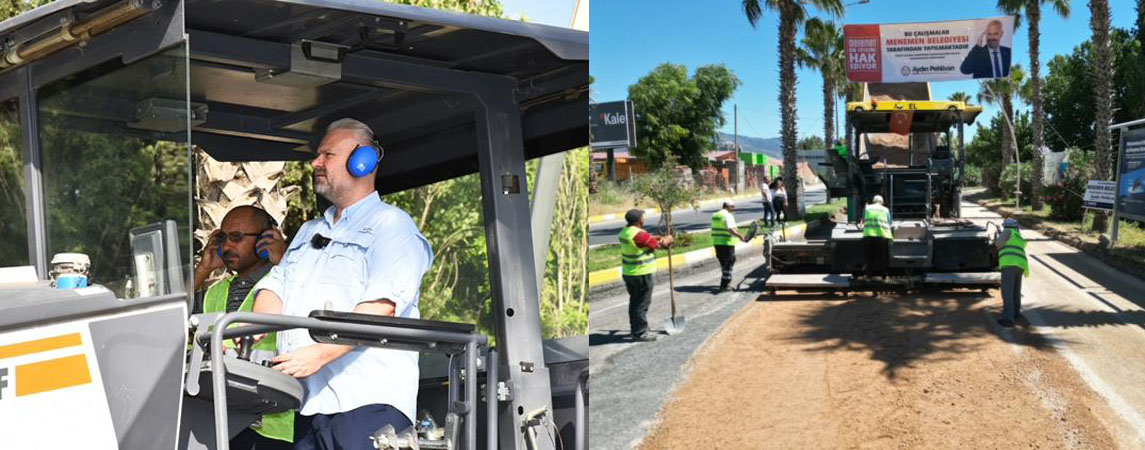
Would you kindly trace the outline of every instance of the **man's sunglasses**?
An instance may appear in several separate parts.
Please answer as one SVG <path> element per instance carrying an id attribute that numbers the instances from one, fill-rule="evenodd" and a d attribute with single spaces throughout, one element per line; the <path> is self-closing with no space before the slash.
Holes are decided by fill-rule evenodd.
<path id="1" fill-rule="evenodd" d="M 229 239 L 231 243 L 239 243 L 243 241 L 246 236 L 260 236 L 262 233 L 251 233 L 234 232 L 230 233 L 219 234 L 216 238 L 216 242 L 221 245 L 225 240 Z"/>

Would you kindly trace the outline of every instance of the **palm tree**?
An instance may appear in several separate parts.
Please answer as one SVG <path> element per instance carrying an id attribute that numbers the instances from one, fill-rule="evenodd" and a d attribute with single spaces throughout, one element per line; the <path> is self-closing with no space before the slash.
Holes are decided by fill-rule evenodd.
<path id="1" fill-rule="evenodd" d="M 959 91 L 952 94 L 948 97 L 949 101 L 963 102 L 965 104 L 969 104 L 971 98 L 970 94 L 962 91 Z M 958 139 L 959 145 L 964 142 L 963 139 L 963 127 L 958 127 L 959 132 Z M 961 148 L 954 148 L 954 145 L 950 145 L 952 151 L 956 151 L 956 153 L 960 158 L 962 157 Z"/>
<path id="2" fill-rule="evenodd" d="M 1100 179 L 1107 180 L 1112 177 L 1113 153 L 1111 146 L 1111 133 L 1108 127 L 1112 120 L 1113 90 L 1112 86 L 1113 70 L 1113 55 L 1111 45 L 1111 14 L 1108 0 L 1090 0 L 1089 5 L 1091 12 L 1090 24 L 1094 49 L 1094 84 L 1095 112 L 1095 140 L 1097 175 Z M 1107 225 L 1107 217 L 1100 213 L 1095 216 L 1093 230 L 1104 232 Z"/>
<path id="3" fill-rule="evenodd" d="M 999 0 L 998 5 L 1000 9 L 1009 14 L 1020 15 L 1024 10 L 1028 22 L 1027 26 L 1029 43 L 1031 97 L 1033 110 L 1033 162 L 1035 169 L 1043 166 L 1041 150 L 1044 144 L 1043 126 L 1044 122 L 1044 112 L 1041 88 L 1039 50 L 1040 46 L 1040 31 L 1039 27 L 1041 3 L 1048 3 L 1062 17 L 1068 18 L 1070 11 L 1070 0 Z M 1041 170 L 1034 170 L 1032 182 L 1033 186 L 1032 201 L 1032 208 L 1040 211 L 1043 207 L 1043 200 L 1041 196 L 1041 190 L 1043 183 Z"/>
<path id="4" fill-rule="evenodd" d="M 822 20 L 818 18 L 812 18 L 805 23 L 805 35 L 802 41 L 802 47 L 797 49 L 797 64 L 803 68 L 810 68 L 819 70 L 823 80 L 824 118 L 824 141 L 829 147 L 835 142 L 836 134 L 834 118 L 836 90 L 845 69 L 845 59 L 843 45 L 843 34 L 839 28 L 834 22 Z"/>
<path id="5" fill-rule="evenodd" d="M 844 102 L 862 101 L 865 87 L 865 83 L 840 80 L 838 95 Z M 849 149 L 854 143 L 852 142 L 853 132 L 851 125 L 850 115 L 846 111 L 844 106 L 844 126 L 845 144 Z"/>
<path id="6" fill-rule="evenodd" d="M 1001 107 L 1005 125 L 1002 127 L 1003 147 L 1003 167 L 1007 166 L 1012 163 L 1017 150 L 1016 138 L 1012 135 L 1014 119 L 1013 102 L 1015 97 L 1022 98 L 1021 87 L 1025 75 L 1020 65 L 1014 65 L 1011 69 L 1009 77 L 984 80 L 979 81 L 980 89 L 977 95 L 977 102 L 984 104 L 993 104 Z"/>
<path id="7" fill-rule="evenodd" d="M 952 93 L 948 98 L 949 101 L 963 102 L 964 103 L 969 104 L 972 97 L 968 93 L 961 91 L 957 91 L 959 92 Z"/>
<path id="8" fill-rule="evenodd" d="M 842 15 L 843 5 L 840 0 L 743 0 L 742 7 L 745 15 L 751 25 L 755 28 L 763 15 L 765 9 L 779 14 L 779 49 L 780 89 L 779 102 L 781 110 L 781 131 L 784 164 L 783 171 L 784 184 L 793 188 L 789 193 L 788 214 L 797 218 L 800 192 L 797 175 L 797 161 L 796 146 L 797 142 L 796 119 L 796 76 L 795 72 L 796 44 L 796 35 L 798 28 L 807 17 L 806 5 L 810 5 L 833 16 Z"/>

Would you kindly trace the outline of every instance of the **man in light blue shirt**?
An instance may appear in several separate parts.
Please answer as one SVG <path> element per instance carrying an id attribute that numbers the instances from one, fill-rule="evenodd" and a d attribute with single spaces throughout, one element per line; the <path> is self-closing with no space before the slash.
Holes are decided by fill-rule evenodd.
<path id="1" fill-rule="evenodd" d="M 305 222 L 291 242 L 280 264 L 258 283 L 254 312 L 307 316 L 313 310 L 330 310 L 420 319 L 418 307 L 421 279 L 433 262 L 431 247 L 407 213 L 382 201 L 375 189 L 376 169 L 354 177 L 346 164 L 351 153 L 375 144 L 371 128 L 353 119 L 341 119 L 330 124 L 313 162 L 315 191 L 333 204 L 322 217 Z M 295 449 L 373 449 L 369 436 L 387 423 L 399 431 L 410 425 L 415 413 L 419 375 L 417 352 L 316 343 L 305 330 L 290 330 L 278 333 L 278 356 L 273 360 L 275 369 L 300 379 L 306 390 L 300 414 L 311 418 L 310 428 L 298 432 Z"/>

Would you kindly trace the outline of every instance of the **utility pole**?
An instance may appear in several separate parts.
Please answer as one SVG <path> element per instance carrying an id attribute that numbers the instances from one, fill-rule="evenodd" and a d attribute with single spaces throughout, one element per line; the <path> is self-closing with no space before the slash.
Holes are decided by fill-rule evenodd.
<path id="1" fill-rule="evenodd" d="M 734 141 L 735 149 L 737 153 L 737 158 L 739 157 L 738 152 L 739 154 L 738 135 L 738 105 L 733 103 L 733 115 L 734 119 L 733 123 L 734 123 L 733 127 L 734 133 Z"/>

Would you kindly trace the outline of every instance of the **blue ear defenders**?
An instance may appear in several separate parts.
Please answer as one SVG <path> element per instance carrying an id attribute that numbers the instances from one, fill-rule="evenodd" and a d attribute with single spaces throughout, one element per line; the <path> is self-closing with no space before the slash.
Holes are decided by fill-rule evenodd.
<path id="1" fill-rule="evenodd" d="M 256 244 L 257 255 L 260 259 L 269 261 L 269 251 L 263 247 L 259 245 L 265 238 L 261 235 L 260 235 Z M 272 228 L 278 227 L 277 221 L 271 216 L 267 213 Z M 269 229 L 263 232 L 269 231 Z"/>
<path id="2" fill-rule="evenodd" d="M 362 178 L 374 172 L 377 168 L 381 159 L 384 155 L 384 149 L 375 141 L 368 145 L 358 145 L 352 152 L 347 160 L 347 170 L 354 178 Z"/>

